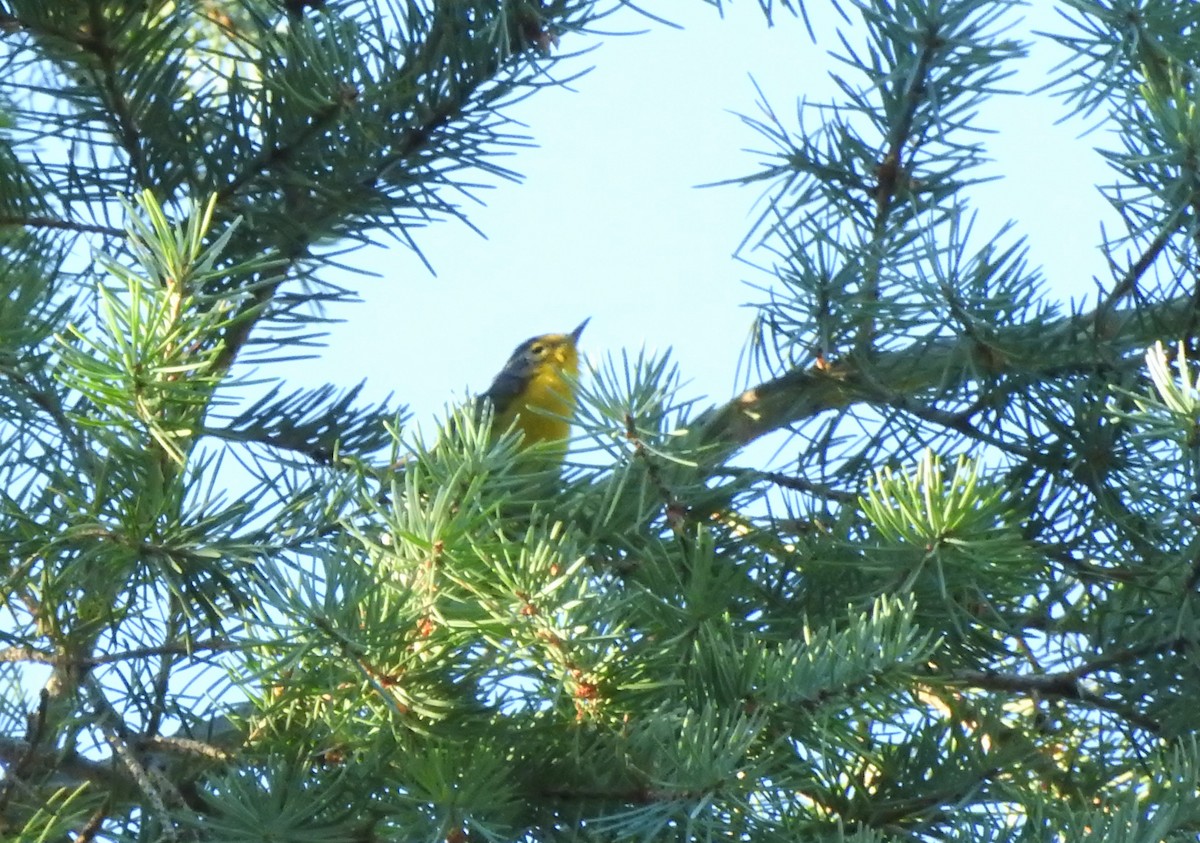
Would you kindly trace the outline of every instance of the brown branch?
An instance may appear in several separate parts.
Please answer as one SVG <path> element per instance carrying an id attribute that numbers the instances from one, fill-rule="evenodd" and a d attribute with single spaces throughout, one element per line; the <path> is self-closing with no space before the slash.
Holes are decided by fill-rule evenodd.
<path id="1" fill-rule="evenodd" d="M 158 654 L 159 660 L 157 674 L 154 680 L 152 701 L 150 714 L 146 721 L 144 732 L 145 736 L 158 736 L 162 721 L 166 713 L 166 700 L 173 667 L 176 663 L 176 658 L 168 658 L 169 654 L 161 651 L 161 646 Z M 160 640 L 171 642 L 176 641 L 181 632 L 180 613 L 180 599 L 173 593 L 168 600 L 169 607 L 168 622 Z"/>
<path id="2" fill-rule="evenodd" d="M 230 199 L 247 184 L 259 176 L 267 173 L 291 160 L 301 148 L 331 125 L 359 97 L 356 89 L 347 86 L 337 91 L 335 97 L 314 112 L 307 127 L 287 143 L 276 145 L 262 152 L 228 183 L 217 192 L 218 201 L 224 202 Z"/>
<path id="3" fill-rule="evenodd" d="M 376 182 L 390 169 L 428 144 L 435 132 L 461 114 L 463 105 L 472 93 L 492 78 L 501 65 L 498 61 L 491 67 L 487 76 L 459 90 L 452 102 L 439 103 L 418 125 L 409 128 L 395 150 L 376 169 L 375 174 L 359 183 L 358 189 L 374 192 Z M 308 243 L 298 242 L 291 245 L 285 258 L 286 264 L 273 279 L 258 286 L 242 310 L 244 317 L 234 321 L 225 336 L 217 367 L 222 370 L 230 368 L 250 338 L 254 328 L 285 280 L 292 266 L 302 258 Z M 283 146 L 273 147 L 253 162 L 219 192 L 220 201 L 225 201 L 259 175 L 290 159 L 302 144 L 313 138 L 358 97 L 357 89 L 346 87 L 314 117 L 311 124 L 300 137 Z M 412 84 L 430 62 L 413 59 L 414 73 L 404 75 L 403 84 Z M 421 48 L 421 56 L 434 51 L 437 40 L 431 30 Z"/>
<path id="4" fill-rule="evenodd" d="M 16 756 L 11 766 L 0 783 L 0 818 L 4 814 L 19 782 L 28 774 L 37 754 L 39 744 L 45 735 L 50 696 L 44 689 L 40 695 L 38 710 L 28 717 L 27 733 L 23 749 Z"/>
<path id="5" fill-rule="evenodd" d="M 257 444 L 283 451 L 289 451 L 304 457 L 319 465 L 327 466 L 334 464 L 335 450 L 331 447 L 322 447 L 299 441 L 291 440 L 285 435 L 266 432 L 250 432 L 232 429 L 228 427 L 222 428 L 204 426 L 200 429 L 201 435 L 230 442 Z"/>
<path id="6" fill-rule="evenodd" d="M 144 160 L 141 148 L 141 139 L 129 100 L 120 89 L 118 82 L 117 51 L 106 38 L 108 31 L 103 0 L 89 0 L 87 21 L 76 27 L 30 27 L 14 15 L 0 14 L 0 32 L 13 32 L 22 29 L 52 39 L 59 39 L 94 57 L 100 70 L 77 63 L 77 72 L 83 71 L 99 77 L 95 80 L 108 111 L 106 116 L 114 134 L 127 154 L 141 186 L 149 187 L 144 176 Z M 78 228 L 74 225 L 55 224 L 46 218 L 36 218 L 43 220 L 42 225 L 53 228 L 67 228 L 123 236 L 125 231 L 116 229 Z"/>
<path id="7" fill-rule="evenodd" d="M 52 771 L 52 783 L 58 783 L 70 787 L 86 782 L 91 782 L 107 789 L 111 792 L 128 793 L 132 783 L 109 759 L 95 761 L 76 755 L 63 756 L 56 748 L 40 749 L 32 743 L 0 735 L 0 763 L 12 767 L 24 762 L 31 771 Z"/>
<path id="8" fill-rule="evenodd" d="M 1076 579 L 1086 582 L 1113 583 L 1134 583 L 1149 576 L 1145 570 L 1134 567 L 1109 565 L 1102 565 L 1076 558 L 1070 550 L 1060 546 L 1034 541 L 1033 546 L 1037 547 L 1047 558 L 1057 563 Z"/>
<path id="9" fill-rule="evenodd" d="M 173 736 L 145 738 L 137 741 L 136 746 L 139 751 L 153 752 L 188 757 L 213 762 L 225 763 L 234 759 L 233 753 L 219 746 L 194 739 Z"/>
<path id="10" fill-rule="evenodd" d="M 49 416 L 54 422 L 63 438 L 73 450 L 77 463 L 94 474 L 96 458 L 83 436 L 73 423 L 61 405 L 58 394 L 50 390 L 43 391 L 31 379 L 28 375 L 6 365 L 0 365 L 0 377 L 5 377 L 23 389 L 31 402 Z"/>
<path id="11" fill-rule="evenodd" d="M 986 375 L 992 377 L 1015 376 L 1044 379 L 1094 370 L 1098 365 L 1135 367 L 1142 363 L 1129 355 L 1186 328 L 1194 307 L 1191 297 L 1180 297 L 1149 308 L 1122 310 L 1106 315 L 1093 311 L 1045 323 L 1031 323 L 1002 330 L 986 345 L 959 335 L 939 338 L 873 356 L 869 362 L 854 356 L 822 366 L 794 370 L 747 390 L 726 404 L 701 415 L 695 423 L 704 441 L 719 446 L 717 453 L 735 451 L 765 435 L 832 410 L 879 402 L 878 383 L 886 383 L 893 394 L 913 395 L 931 389 L 951 390 Z"/>
<path id="12" fill-rule="evenodd" d="M 987 671 L 962 671 L 951 674 L 948 680 L 952 683 L 974 687 L 986 690 L 1003 691 L 1028 696 L 1038 696 L 1076 702 L 1091 708 L 1107 711 L 1146 731 L 1157 734 L 1162 729 L 1162 724 L 1122 702 L 1105 697 L 1084 687 L 1076 670 L 1061 673 L 1020 675 L 1004 674 Z"/>
<path id="13" fill-rule="evenodd" d="M 447 87 L 448 93 L 437 97 L 443 89 L 437 85 L 425 85 L 434 90 L 429 103 L 413 97 L 410 91 L 421 90 L 422 77 L 444 71 L 441 52 L 444 37 L 453 37 L 460 22 L 457 12 L 435 4 L 433 23 L 404 63 L 405 71 L 386 87 L 387 92 L 398 92 L 409 100 L 407 108 L 428 108 L 415 118 L 415 125 L 407 127 L 370 176 L 360 180 L 351 188 L 367 195 L 376 194 L 376 184 L 395 168 L 423 149 L 428 148 L 439 131 L 463 115 L 477 93 L 493 81 L 504 67 L 506 56 L 493 55 L 475 68 L 469 77 Z M 233 364 L 293 266 L 306 255 L 309 242 L 302 240 L 289 245 L 283 257 L 285 264 L 274 277 L 257 286 L 242 311 L 244 317 L 235 321 L 225 335 L 217 367 L 226 370 Z M 299 148 L 357 100 L 360 91 L 347 84 L 337 92 L 334 99 L 318 112 L 300 137 L 263 153 L 219 192 L 220 200 L 228 200 L 254 178 L 291 158 Z M 554 27 L 539 18 L 537 32 L 526 33 L 534 39 L 525 47 L 529 50 L 544 50 L 546 38 Z M 384 100 L 386 105 L 401 113 L 406 110 Z M 313 216 L 318 218 L 327 211 L 319 209 Z M 450 214 L 455 210 L 448 205 L 443 208 Z M 402 226 L 397 233 L 408 238 Z"/>
<path id="14" fill-rule="evenodd" d="M 925 97 L 928 79 L 935 54 L 946 46 L 934 24 L 929 30 L 918 34 L 923 38 L 921 53 L 914 71 L 907 81 L 904 108 L 892 130 L 887 149 L 875 172 L 876 182 L 874 194 L 875 213 L 872 225 L 872 243 L 875 253 L 871 258 L 872 266 L 864 272 L 864 296 L 869 305 L 866 316 L 860 325 L 855 347 L 857 354 L 868 355 L 873 351 L 875 325 L 872 306 L 879 300 L 879 275 L 884 236 L 888 220 L 901 184 L 909 179 L 908 166 L 904 158 L 904 151 L 910 140 L 917 112 Z"/>
<path id="15" fill-rule="evenodd" d="M 253 292 L 251 298 L 242 309 L 242 317 L 233 321 L 224 338 L 220 355 L 216 363 L 217 369 L 227 369 L 232 366 L 251 335 L 260 315 L 264 313 L 293 266 L 304 256 L 308 244 L 299 242 L 291 245 L 284 266 L 279 268 L 273 279 L 258 286 Z M 389 169 L 425 145 L 437 129 L 449 122 L 460 111 L 456 109 L 435 111 L 426 122 L 411 129 L 395 155 L 389 157 L 376 171 L 376 175 L 359 185 L 360 189 L 374 190 L 374 183 Z M 286 148 L 278 148 L 249 168 L 221 191 L 222 198 L 226 198 L 258 174 L 282 162 L 292 155 L 297 147 L 293 144 Z M 340 108 L 328 111 L 330 117 L 340 112 Z M 318 122 L 314 120 L 312 130 L 318 129 Z M 308 132 L 305 137 L 312 137 L 314 132 Z"/>
<path id="16" fill-rule="evenodd" d="M 5 214 L 0 216 L 0 227 L 15 227 L 42 228 L 73 231 L 83 233 L 95 233 L 118 237 L 125 237 L 127 232 L 123 229 L 101 224 L 83 222 L 39 215 L 25 215 Z"/>
<path id="17" fill-rule="evenodd" d="M 46 785 L 71 789 L 87 782 L 106 794 L 105 803 L 93 817 L 110 812 L 114 806 L 148 798 L 144 791 L 167 794 L 173 805 L 183 804 L 195 810 L 194 783 L 203 771 L 232 761 L 232 754 L 216 744 L 181 737 L 122 740 L 106 727 L 106 736 L 114 754 L 93 760 L 73 753 L 66 754 L 54 746 L 42 747 L 28 740 L 18 740 L 0 735 L 0 769 L 5 769 L 5 778 L 0 784 L 12 788 L 19 777 L 44 777 Z M 226 738 L 231 748 L 243 742 L 244 732 L 228 729 L 229 721 L 222 719 L 209 725 L 215 739 Z"/>
<path id="18" fill-rule="evenodd" d="M 798 476 L 748 468 L 727 466 L 711 471 L 712 476 L 757 479 L 787 489 L 804 492 L 820 498 L 845 503 L 856 501 L 860 497 L 856 493 L 843 490 Z"/>
<path id="19" fill-rule="evenodd" d="M 921 420 L 937 425 L 980 443 L 1040 465 L 1052 465 L 1056 468 L 1063 468 L 1049 455 L 1042 451 L 1022 446 L 1014 442 L 1005 441 L 997 435 L 987 432 L 971 421 L 972 417 L 984 407 L 978 403 L 964 412 L 948 412 L 933 406 L 919 403 L 909 396 L 896 393 L 879 383 L 879 398 L 874 402 L 888 405 Z"/>
<path id="20" fill-rule="evenodd" d="M 54 653 L 43 651 L 28 647 L 14 646 L 0 650 L 0 663 L 7 663 L 26 662 L 53 665 L 58 661 Z"/>
<path id="21" fill-rule="evenodd" d="M 625 437 L 632 445 L 634 459 L 640 461 L 645 468 L 647 478 L 657 493 L 663 506 L 663 511 L 667 525 L 677 535 L 682 535 L 685 518 L 689 510 L 668 487 L 662 475 L 659 465 L 652 459 L 648 450 L 637 429 L 636 418 L 631 411 L 625 413 Z"/>
<path id="22" fill-rule="evenodd" d="M 109 806 L 106 803 L 96 810 L 80 830 L 73 843 L 91 843 L 102 828 L 103 821 L 108 817 Z"/>
<path id="23" fill-rule="evenodd" d="M 168 840 L 177 840 L 178 836 L 173 827 L 167 820 L 170 815 L 167 809 L 162 786 L 166 781 L 162 775 L 152 771 L 142 764 L 126 741 L 103 721 L 99 725 L 115 757 L 120 760 L 141 794 L 159 816 Z M 176 789 L 167 792 L 173 804 L 183 804 L 184 800 Z"/>
<path id="24" fill-rule="evenodd" d="M 142 137 L 137 125 L 130 101 L 118 84 L 119 72 L 117 61 L 117 50 L 107 38 L 109 33 L 103 3 L 98 0 L 92 0 L 89 4 L 89 23 L 87 28 L 73 38 L 75 44 L 97 59 L 100 69 L 99 87 L 108 101 L 111 126 L 127 155 L 138 186 L 142 188 L 153 188 L 145 169 L 145 158 L 142 148 Z"/>
<path id="25" fill-rule="evenodd" d="M 1070 672 L 1077 678 L 1081 679 L 1102 671 L 1145 657 L 1173 651 L 1180 651 L 1190 645 L 1195 646 L 1200 642 L 1184 637 L 1173 637 L 1161 641 L 1145 643 L 1112 651 L 1088 662 Z"/>
<path id="26" fill-rule="evenodd" d="M 365 187 L 373 187 L 376 182 L 402 162 L 426 146 L 436 132 L 445 127 L 462 113 L 462 101 L 455 103 L 444 103 L 432 112 L 426 120 L 403 133 L 401 141 L 394 146 L 391 152 L 376 169 L 374 175 L 362 182 Z"/>
<path id="27" fill-rule="evenodd" d="M 217 193 L 218 202 L 227 203 L 244 187 L 260 176 L 273 170 L 291 160 L 299 150 L 333 124 L 358 97 L 358 90 L 347 85 L 312 115 L 309 125 L 297 137 L 282 145 L 275 145 L 261 153 Z M 297 237 L 282 256 L 284 265 L 271 270 L 273 275 L 256 286 L 225 333 L 215 367 L 219 370 L 226 370 L 231 367 L 250 338 L 253 330 L 293 268 L 307 254 L 308 240 Z"/>
<path id="28" fill-rule="evenodd" d="M 634 804 L 650 804 L 660 802 L 688 801 L 698 799 L 716 790 L 719 784 L 712 787 L 701 789 L 672 789 L 648 787 L 636 787 L 610 790 L 587 788 L 574 788 L 566 787 L 542 789 L 537 795 L 544 798 L 567 801 L 594 800 L 613 801 Z"/>
<path id="29" fill-rule="evenodd" d="M 1095 311 L 1098 320 L 1108 316 L 1124 298 L 1136 290 L 1140 280 L 1168 244 L 1171 237 L 1178 231 L 1177 221 L 1178 213 L 1173 213 L 1147 248 L 1127 270 L 1118 283 Z"/>

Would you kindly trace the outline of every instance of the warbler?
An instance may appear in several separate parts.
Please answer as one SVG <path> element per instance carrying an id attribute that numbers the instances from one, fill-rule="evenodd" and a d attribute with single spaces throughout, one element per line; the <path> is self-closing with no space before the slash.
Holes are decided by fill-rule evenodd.
<path id="1" fill-rule="evenodd" d="M 547 334 L 533 337 L 518 346 L 486 392 L 477 399 L 480 410 L 489 402 L 493 409 L 493 430 L 503 432 L 513 425 L 523 433 L 522 447 L 551 442 L 566 442 L 577 401 L 576 390 L 579 368 L 578 341 L 589 320 L 585 320 L 569 334 Z"/>

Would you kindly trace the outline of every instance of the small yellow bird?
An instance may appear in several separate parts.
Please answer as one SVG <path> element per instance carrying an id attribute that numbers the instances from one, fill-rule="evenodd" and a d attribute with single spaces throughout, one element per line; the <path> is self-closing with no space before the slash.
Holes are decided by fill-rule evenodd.
<path id="1" fill-rule="evenodd" d="M 547 334 L 534 337 L 518 346 L 486 392 L 478 398 L 480 409 L 489 401 L 494 410 L 493 429 L 499 433 L 514 425 L 523 432 L 522 447 L 549 442 L 566 442 L 577 401 L 576 393 L 579 362 L 577 343 L 589 320 L 585 320 L 569 334 Z"/>

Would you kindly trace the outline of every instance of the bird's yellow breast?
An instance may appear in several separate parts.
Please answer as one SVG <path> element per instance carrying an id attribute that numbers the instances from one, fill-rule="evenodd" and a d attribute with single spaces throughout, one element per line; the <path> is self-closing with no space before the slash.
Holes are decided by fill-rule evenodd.
<path id="1" fill-rule="evenodd" d="M 572 382 L 578 372 L 578 358 L 573 348 L 564 347 L 556 359 L 547 360 L 534 372 L 526 386 L 496 420 L 496 429 L 505 429 L 516 420 L 516 425 L 523 433 L 525 446 L 548 441 L 565 441 L 569 435 L 572 415 L 576 404 Z"/>

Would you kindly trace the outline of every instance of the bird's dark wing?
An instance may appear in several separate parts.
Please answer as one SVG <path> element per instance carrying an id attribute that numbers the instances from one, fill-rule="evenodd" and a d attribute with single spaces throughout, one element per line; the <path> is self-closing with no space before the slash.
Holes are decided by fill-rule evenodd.
<path id="1" fill-rule="evenodd" d="M 488 390 L 479 397 L 478 407 L 482 411 L 484 401 L 490 401 L 493 407 L 494 416 L 499 417 L 510 407 L 514 399 L 524 390 L 528 378 L 507 369 L 496 376 Z"/>

